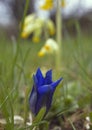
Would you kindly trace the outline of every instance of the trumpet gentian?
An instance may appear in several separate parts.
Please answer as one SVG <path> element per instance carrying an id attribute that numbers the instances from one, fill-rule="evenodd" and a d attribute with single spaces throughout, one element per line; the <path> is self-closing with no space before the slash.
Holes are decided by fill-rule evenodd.
<path id="1" fill-rule="evenodd" d="M 61 77 L 59 80 L 58 80 L 54 82 L 52 80 L 52 70 L 50 70 L 46 72 L 46 76 L 44 77 L 40 69 L 41 68 L 38 68 L 36 73 L 37 74 L 33 75 L 33 79 L 34 81 L 32 91 L 29 98 L 30 108 L 33 114 L 36 115 L 37 115 L 40 110 L 42 107 L 46 107 L 46 113 L 45 113 L 46 115 L 49 110 L 51 106 L 52 100 L 53 95 L 55 90 L 57 86 L 60 82 L 62 79 Z"/>

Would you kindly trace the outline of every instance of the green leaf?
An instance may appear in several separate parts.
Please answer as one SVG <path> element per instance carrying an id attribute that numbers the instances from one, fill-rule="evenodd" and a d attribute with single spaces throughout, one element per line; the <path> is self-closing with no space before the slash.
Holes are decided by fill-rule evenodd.
<path id="1" fill-rule="evenodd" d="M 41 109 L 38 114 L 35 118 L 33 123 L 35 123 L 40 122 L 43 118 L 45 114 L 46 110 L 46 107 L 45 107 L 41 108 Z"/>

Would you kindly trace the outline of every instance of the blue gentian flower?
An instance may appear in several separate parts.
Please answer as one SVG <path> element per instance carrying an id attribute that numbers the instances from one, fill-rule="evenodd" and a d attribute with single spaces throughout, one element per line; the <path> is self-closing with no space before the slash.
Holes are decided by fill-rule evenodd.
<path id="1" fill-rule="evenodd" d="M 45 78 L 44 76 L 43 76 L 41 71 L 40 68 L 38 68 L 36 73 L 37 74 L 33 75 L 33 79 L 34 81 L 32 91 L 30 95 L 29 102 L 30 102 L 30 106 L 31 110 L 34 115 L 37 115 L 41 108 L 45 106 L 46 108 L 46 112 L 45 114 L 48 112 L 51 106 L 52 100 L 53 95 L 55 90 L 57 86 L 60 82 L 62 79 L 61 77 L 59 80 L 58 80 L 54 82 L 52 80 L 52 70 L 47 71 Z"/>

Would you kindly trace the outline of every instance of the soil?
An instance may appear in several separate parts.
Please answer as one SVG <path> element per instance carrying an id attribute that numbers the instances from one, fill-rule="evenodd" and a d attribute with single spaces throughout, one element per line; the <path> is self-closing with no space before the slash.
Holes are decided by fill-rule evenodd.
<path id="1" fill-rule="evenodd" d="M 59 120 L 57 117 L 53 118 L 50 124 L 49 129 L 50 130 L 90 130 L 92 129 L 87 129 L 87 125 L 90 125 L 88 126 L 92 125 L 91 122 L 88 122 L 85 117 L 86 114 L 87 116 L 87 112 L 84 110 L 77 110 L 77 111 L 71 114 L 67 117 L 66 115 L 62 115 L 61 118 L 59 116 Z"/>

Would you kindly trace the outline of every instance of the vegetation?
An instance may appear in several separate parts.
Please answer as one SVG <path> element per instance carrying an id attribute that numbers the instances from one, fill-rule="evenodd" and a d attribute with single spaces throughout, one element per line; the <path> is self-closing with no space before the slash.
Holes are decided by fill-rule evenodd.
<path id="1" fill-rule="evenodd" d="M 91 43 L 92 39 L 91 35 L 85 35 L 85 34 L 81 36 L 80 43 L 79 42 L 77 37 L 72 37 L 64 38 L 63 41 L 63 50 L 62 54 L 63 54 L 62 64 L 62 68 L 60 68 L 59 74 L 55 69 L 55 63 L 54 56 L 52 55 L 46 55 L 43 57 L 38 57 L 38 52 L 43 44 L 44 44 L 44 41 L 39 43 L 33 43 L 32 44 L 31 39 L 25 40 L 20 40 L 18 44 L 13 40 L 13 41 L 8 40 L 3 37 L 0 43 L 0 116 L 0 121 L 2 118 L 6 120 L 6 122 L 3 126 L 1 123 L 0 127 L 5 127 L 5 129 L 24 129 L 26 123 L 29 119 L 30 108 L 29 107 L 29 96 L 32 86 L 32 76 L 35 71 L 39 66 L 44 73 L 49 69 L 53 69 L 53 79 L 58 79 L 61 75 L 63 78 L 63 83 L 59 85 L 55 92 L 52 106 L 48 114 L 44 120 L 43 121 L 39 121 L 39 116 L 37 122 L 32 124 L 34 125 L 28 128 L 30 129 L 35 126 L 40 125 L 40 127 L 44 130 L 48 125 L 50 130 L 53 127 L 54 130 L 57 126 L 63 128 L 68 126 L 68 129 L 73 129 L 73 127 L 76 129 L 80 129 L 76 126 L 78 122 L 79 121 L 83 121 L 84 126 L 86 121 L 83 120 L 88 116 L 92 121 L 92 114 L 91 110 L 92 104 L 91 102 L 92 98 L 92 80 L 91 82 L 92 74 L 92 68 L 91 70 L 92 63 L 91 56 L 92 52 Z M 21 124 L 15 125 L 14 122 L 14 118 L 13 118 L 15 114 L 22 116 L 24 120 L 24 125 L 20 123 Z M 54 126 L 53 124 L 53 120 L 54 122 L 57 118 L 56 124 Z M 73 119 L 73 115 L 74 117 L 76 119 Z M 81 126 L 81 130 L 83 126 Z"/>

